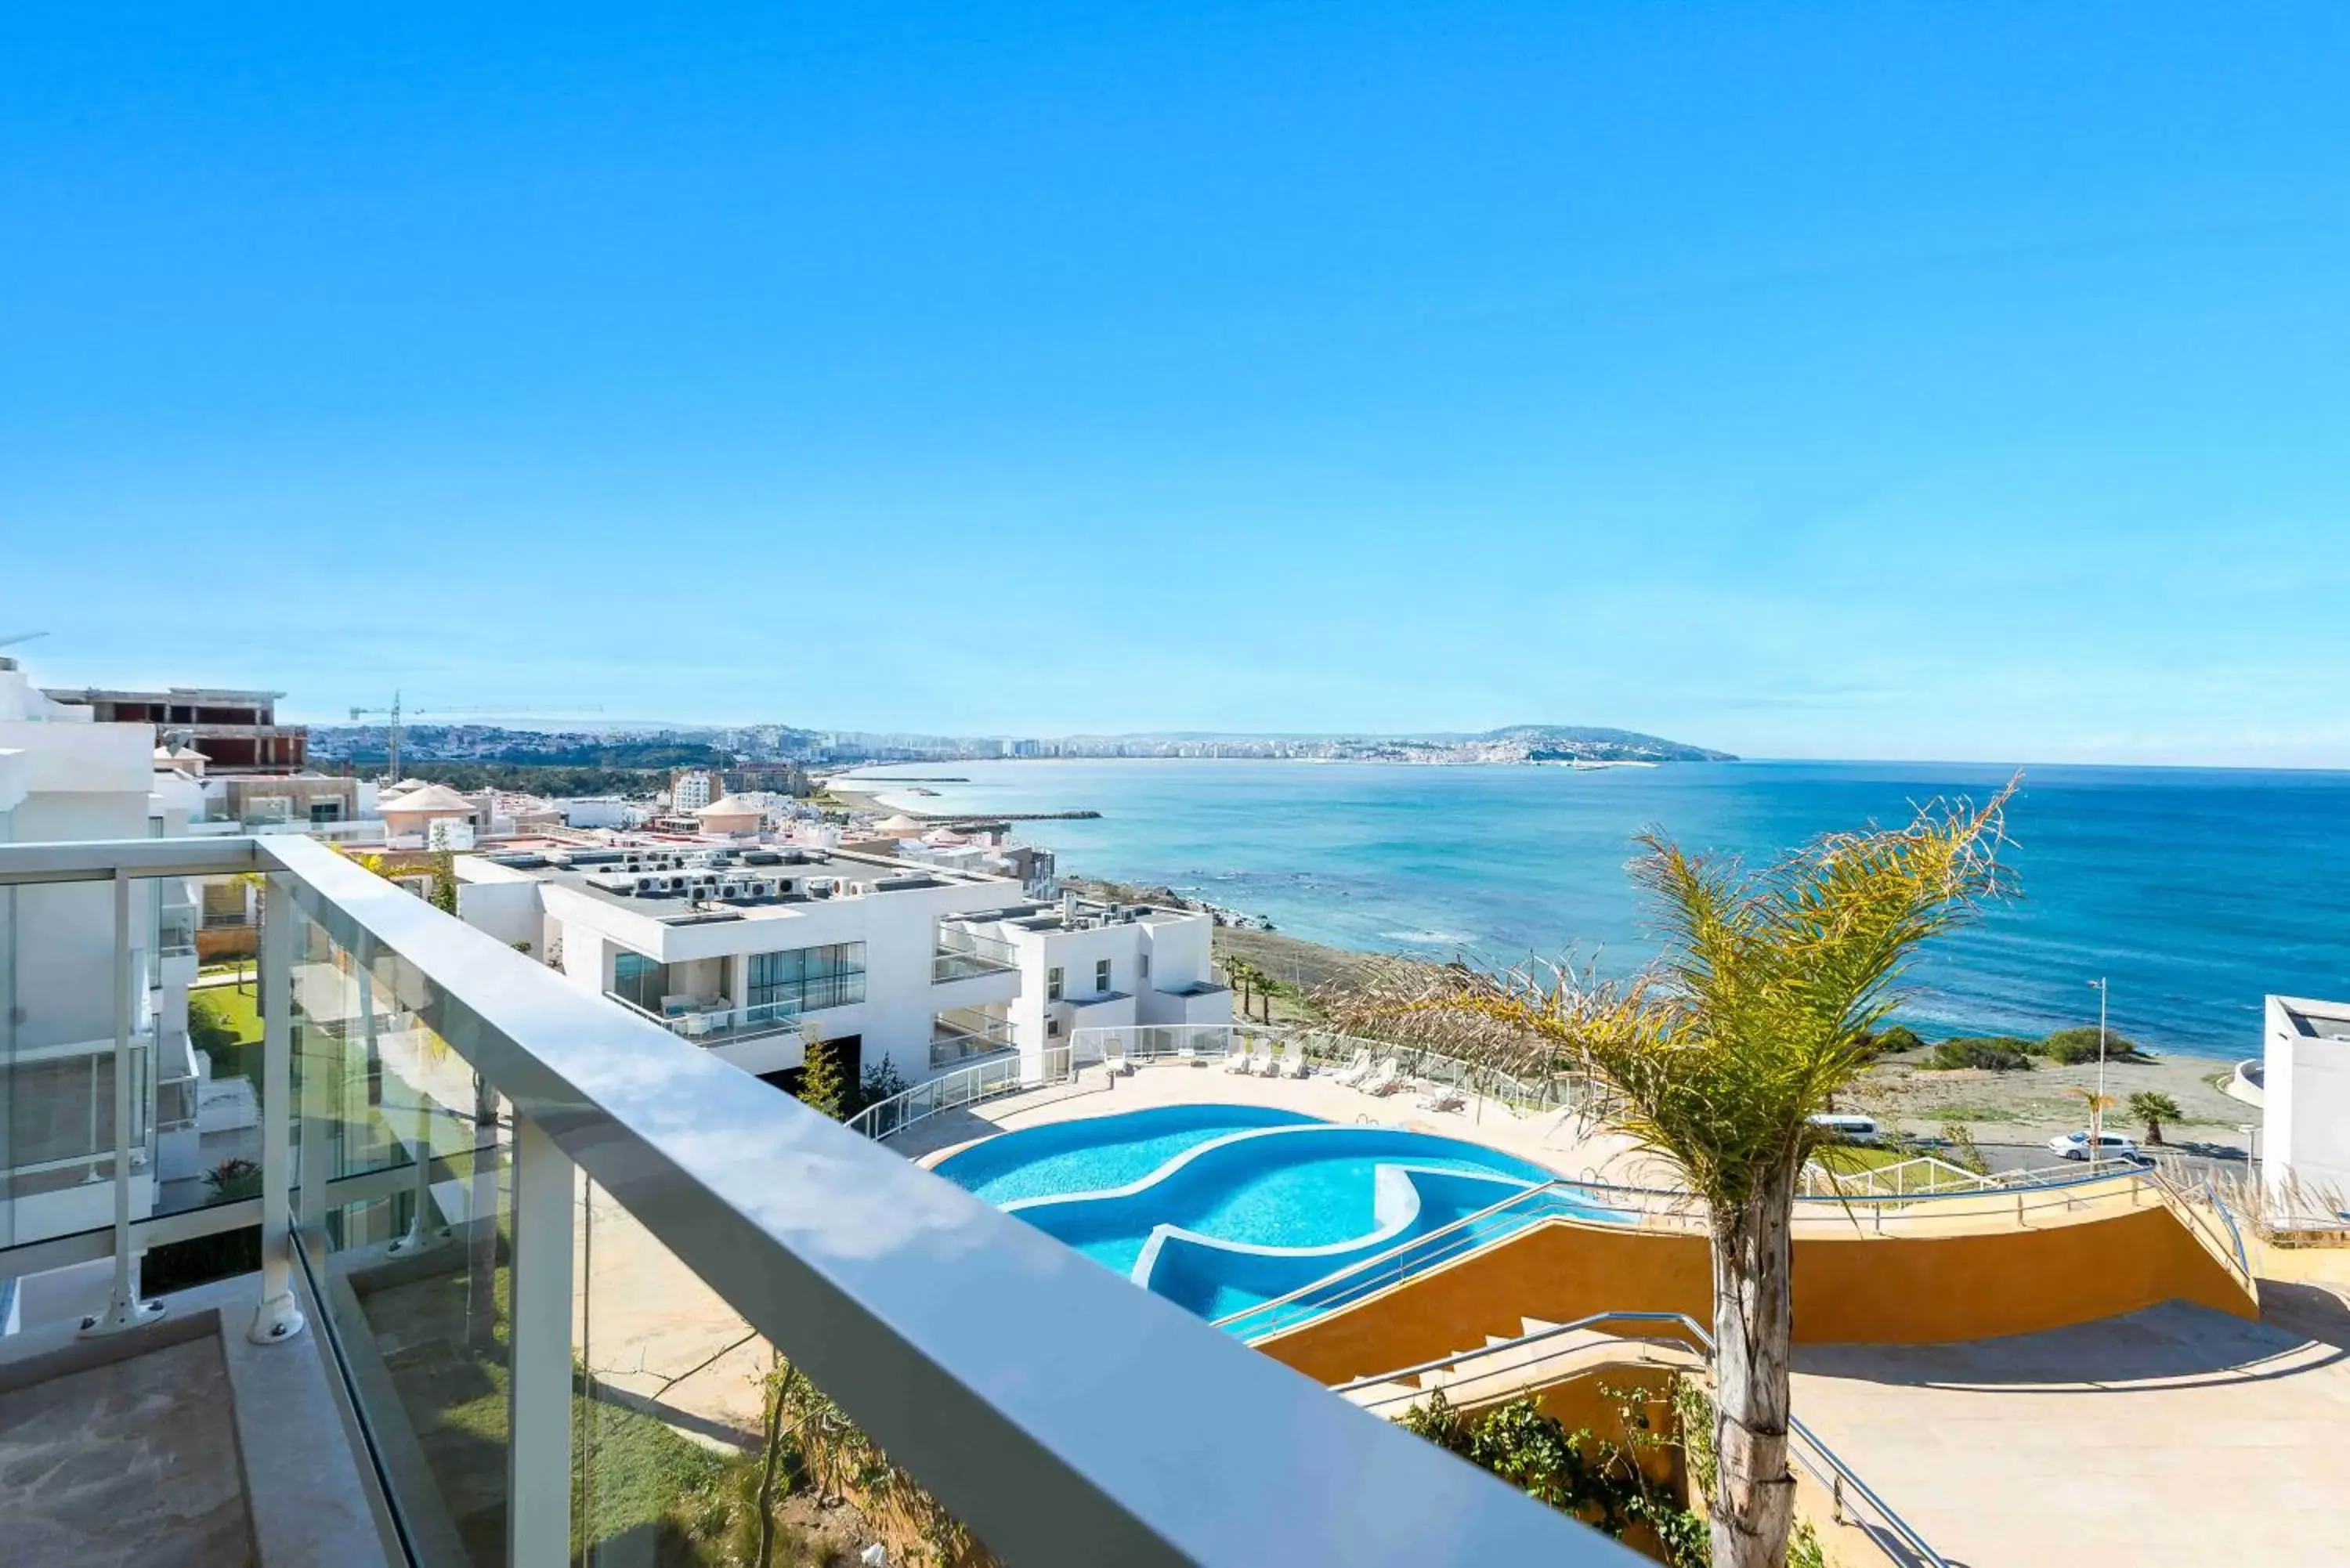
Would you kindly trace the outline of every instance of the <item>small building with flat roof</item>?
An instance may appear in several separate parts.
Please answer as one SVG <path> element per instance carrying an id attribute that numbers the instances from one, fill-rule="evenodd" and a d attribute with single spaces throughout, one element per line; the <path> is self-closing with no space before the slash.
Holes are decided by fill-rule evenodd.
<path id="1" fill-rule="evenodd" d="M 2341 1222 L 2350 1206 L 2350 1003 L 2271 995 L 2265 1002 L 2266 1033 L 2262 1079 L 2263 1137 L 2261 1154 L 2265 1186 L 2272 1201 L 2314 1211 L 2302 1216 L 2314 1221 Z"/>

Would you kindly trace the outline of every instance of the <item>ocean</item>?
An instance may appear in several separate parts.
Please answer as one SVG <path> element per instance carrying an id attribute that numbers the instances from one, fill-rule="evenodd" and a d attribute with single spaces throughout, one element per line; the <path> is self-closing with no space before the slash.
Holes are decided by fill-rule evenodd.
<path id="1" fill-rule="evenodd" d="M 1494 961 L 1570 951 L 1613 972 L 1633 969 L 1653 950 L 1624 871 L 1633 833 L 1653 825 L 1689 846 L 1764 859 L 1825 831 L 1907 819 L 1912 802 L 1994 792 L 2012 770 L 1962 764 L 1747 763 L 1576 771 L 1555 767 L 1451 767 L 1238 761 L 1037 761 L 874 767 L 880 775 L 961 775 L 970 782 L 897 787 L 885 799 L 919 811 L 1031 812 L 1096 808 L 1100 819 L 1024 823 L 1023 836 L 1057 850 L 1062 872 L 1161 886 L 1272 919 L 1280 930 L 1335 946 L 1444 959 L 1462 951 Z M 2031 1034 L 2096 1020 L 2095 978 L 2110 977 L 2113 1027 L 2154 1049 L 2223 1058 L 2257 1054 L 2264 995 L 2350 996 L 2350 774 L 2046 766 L 2029 769 L 2008 821 L 2022 896 L 1938 945 L 1912 973 L 1914 998 L 1902 1018 L 1930 1036 L 1960 1031 Z"/>

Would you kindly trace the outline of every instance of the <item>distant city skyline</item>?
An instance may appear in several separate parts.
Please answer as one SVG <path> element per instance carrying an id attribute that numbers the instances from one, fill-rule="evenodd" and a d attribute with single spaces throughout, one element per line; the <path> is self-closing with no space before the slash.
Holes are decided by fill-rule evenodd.
<path id="1" fill-rule="evenodd" d="M 341 722 L 351 705 L 594 707 L 669 722 L 969 735 L 1465 732 L 1526 722 L 1621 727 L 1750 756 L 2350 767 L 2350 13 L 2334 5 L 1903 7 L 1763 4 L 1732 9 L 1503 5 L 977 14 L 959 9 L 570 17 L 158 15 L 131 28 L 72 8 L 10 17 L 0 58 L 0 197 L 22 242 L 0 258 L 0 629 L 52 634 L 18 650 L 42 684 L 265 686 L 292 718 Z"/>

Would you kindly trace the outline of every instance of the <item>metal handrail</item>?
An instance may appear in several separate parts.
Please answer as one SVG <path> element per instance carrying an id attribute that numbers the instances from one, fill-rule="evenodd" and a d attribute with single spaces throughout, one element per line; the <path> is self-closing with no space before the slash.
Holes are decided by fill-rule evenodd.
<path id="1" fill-rule="evenodd" d="M 1003 1557 L 1032 1565 L 1408 1562 L 1449 1558 L 1600 1564 L 1627 1561 L 1613 1544 L 1494 1478 L 1453 1464 L 1410 1436 L 1365 1419 L 1174 1306 L 1076 1257 L 1055 1239 L 883 1150 L 785 1096 L 744 1093 L 740 1071 L 620 1011 L 303 836 L 255 840 L 273 883 L 270 915 L 299 914 L 368 965 L 383 992 L 416 1015 L 513 1107 L 516 1214 L 568 1207 L 572 1167 L 598 1186 Z M 567 1539 L 566 1472 L 521 1430 L 564 1432 L 571 1391 L 567 1356 L 531 1351 L 527 1388 L 518 1334 L 511 1469 L 539 1487 L 540 1513 L 516 1508 L 517 1530 L 535 1542 Z M 1284 1434 L 1290 1451 L 1219 1480 L 1218 1508 L 1200 1509 L 1195 1477 L 1225 1469 L 1227 1423 Z M 1087 1323 L 1107 1336 L 1073 1385 L 1058 1341 L 1003 1330 L 1044 1314 Z M 513 1289 L 551 1299 L 531 1270 L 570 1256 L 567 1241 L 516 1223 Z"/>
<path id="2" fill-rule="evenodd" d="M 2256 1292 L 2255 1279 L 2242 1236 L 2232 1213 L 2207 1176 L 2200 1180 L 2201 1201 L 2207 1201 L 2225 1222 L 2229 1235 L 2223 1240 L 2198 1211 L 2197 1189 L 2181 1184 L 2157 1167 L 2148 1166 L 2145 1172 L 2169 1207 L 2224 1264 L 2246 1290 Z"/>
<path id="3" fill-rule="evenodd" d="M 1053 1047 L 1041 1054 L 1039 1073 L 1032 1079 L 1027 1074 L 1024 1056 L 995 1056 L 935 1077 L 864 1107 L 844 1124 L 851 1130 L 878 1143 L 942 1111 L 960 1108 L 1000 1095 L 1058 1083 L 1068 1075 L 1069 1047 Z M 929 1108 L 910 1116 L 899 1116 L 906 1107 L 926 1097 L 931 1101 Z"/>
<path id="4" fill-rule="evenodd" d="M 1330 1273 L 1286 1293 L 1213 1320 L 1211 1326 L 1223 1328 L 1287 1305 L 1398 1258 L 1400 1254 L 1463 1230 L 1536 1197 L 1573 1185 L 1560 1179 L 1524 1189 L 1476 1211 Z"/>
<path id="5" fill-rule="evenodd" d="M 1414 1378 L 1607 1323 L 1658 1323 L 1678 1326 L 1696 1340 L 1704 1357 L 1711 1363 L 1717 1348 L 1711 1333 L 1687 1314 L 1679 1312 L 1626 1310 L 1595 1314 L 1488 1345 L 1334 1386 L 1332 1391 L 1342 1396 L 1393 1382 Z M 1840 1499 L 1845 1487 L 1860 1496 L 1925 1568 L 1952 1568 L 1946 1559 L 1859 1477 L 1835 1451 L 1791 1412 L 1788 1420 L 1791 1436 L 1798 1438 L 1834 1474 L 1840 1488 L 1798 1450 L 1797 1457 Z M 1867 1532 L 1889 1558 L 1900 1561 L 1883 1541 Z"/>

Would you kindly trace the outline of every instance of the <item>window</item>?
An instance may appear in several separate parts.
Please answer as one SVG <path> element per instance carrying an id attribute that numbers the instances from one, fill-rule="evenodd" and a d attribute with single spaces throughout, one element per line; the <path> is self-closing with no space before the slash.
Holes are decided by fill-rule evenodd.
<path id="1" fill-rule="evenodd" d="M 1046 1033 L 1048 1038 L 1059 1038 L 1062 1033 L 1062 1022 L 1057 1017 L 1047 1020 Z"/>
<path id="2" fill-rule="evenodd" d="M 644 955 L 624 950 L 615 955 L 613 993 L 658 1017 L 661 1012 L 661 998 L 670 992 L 668 966 Z"/>
<path id="3" fill-rule="evenodd" d="M 1139 954 L 1139 976 L 1141 981 L 1148 981 L 1150 972 L 1150 955 L 1146 951 Z"/>
<path id="4" fill-rule="evenodd" d="M 1112 989 L 1112 961 L 1106 958 L 1097 961 L 1095 969 L 1095 991 L 1097 994 L 1109 992 Z"/>
<path id="5" fill-rule="evenodd" d="M 1062 967 L 1055 966 L 1048 969 L 1046 987 L 1047 1000 L 1051 1002 L 1058 1002 L 1063 999 L 1065 988 L 1065 972 Z"/>
<path id="6" fill-rule="evenodd" d="M 777 1003 L 795 1003 L 799 1011 L 806 1012 L 862 1002 L 866 995 L 866 943 L 857 942 L 750 955 L 748 962 L 748 1005 L 755 1007 Z"/>
<path id="7" fill-rule="evenodd" d="M 314 800 L 308 803 L 308 815 L 310 822 L 314 824 L 336 823 L 341 820 L 341 803 L 337 800 Z"/>

